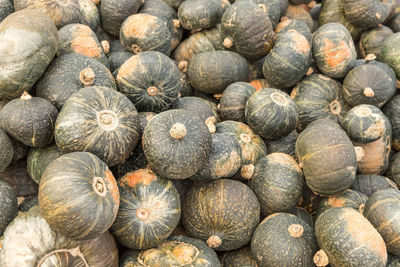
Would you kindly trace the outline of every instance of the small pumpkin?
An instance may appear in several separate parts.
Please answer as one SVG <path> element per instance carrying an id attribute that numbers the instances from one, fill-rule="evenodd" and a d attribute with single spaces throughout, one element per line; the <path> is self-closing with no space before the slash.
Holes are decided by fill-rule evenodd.
<path id="1" fill-rule="evenodd" d="M 348 21 L 359 27 L 364 28 L 371 28 L 375 27 L 384 22 L 391 12 L 392 8 L 391 4 L 385 1 L 365 0 L 348 0 L 343 2 L 343 7 L 345 16 Z"/>
<path id="2" fill-rule="evenodd" d="M 258 267 L 256 260 L 254 258 L 253 254 L 252 254 L 250 246 L 245 246 L 237 250 L 225 252 L 220 260 L 222 264 L 223 267 L 244 267 L 242 266 L 251 267 Z"/>
<path id="3" fill-rule="evenodd" d="M 30 148 L 27 159 L 27 169 L 30 176 L 38 185 L 42 175 L 48 165 L 54 160 L 59 157 L 63 154 L 56 145 L 52 145 L 44 148 Z"/>
<path id="4" fill-rule="evenodd" d="M 400 56 L 399 58 L 400 52 L 400 33 L 394 33 L 385 40 L 382 46 L 381 51 L 381 57 L 382 61 L 391 67 L 396 74 L 398 80 L 399 78 L 400 80 Z"/>
<path id="5" fill-rule="evenodd" d="M 19 197 L 29 198 L 37 195 L 38 187 L 36 183 L 31 179 L 29 174 L 27 170 L 27 163 L 25 159 L 22 159 L 18 161 L 11 163 L 5 170 L 0 172 L 0 180 L 6 181 L 14 190 L 18 198 Z"/>
<path id="6" fill-rule="evenodd" d="M 213 125 L 219 121 L 219 116 L 217 110 L 217 105 L 207 100 L 197 97 L 187 96 L 189 97 L 181 97 L 176 100 L 173 104 L 173 108 L 178 109 L 183 109 L 195 114 L 201 118 L 206 124 L 209 128 L 211 133 L 215 132 L 215 125 Z"/>
<path id="7" fill-rule="evenodd" d="M 400 96 L 395 95 L 392 99 L 391 99 L 383 106 L 382 110 L 389 120 L 392 126 L 392 148 L 396 150 L 396 151 L 400 151 L 400 100 Z"/>
<path id="8" fill-rule="evenodd" d="M 312 31 L 314 27 L 314 22 L 308 10 L 308 6 L 307 8 L 303 8 L 305 7 L 301 5 L 297 5 L 289 4 L 288 8 L 284 16 L 290 19 L 294 19 L 303 21 L 309 28 Z"/>
<path id="9" fill-rule="evenodd" d="M 8 167 L 11 162 L 13 158 L 14 152 L 13 144 L 11 140 L 8 136 L 4 131 L 0 129 L 0 171 L 2 171 Z"/>
<path id="10" fill-rule="evenodd" d="M 387 26 L 389 26 L 392 31 L 395 32 L 399 32 L 400 30 L 400 13 L 395 13 L 393 17 L 387 22 Z"/>
<path id="11" fill-rule="evenodd" d="M 250 0 L 253 2 L 257 4 L 263 11 L 267 13 L 269 17 L 273 27 L 274 29 L 278 23 L 281 16 L 281 5 L 280 0 Z"/>
<path id="12" fill-rule="evenodd" d="M 292 214 L 298 217 L 308 224 L 313 228 L 314 224 L 314 220 L 313 217 L 305 208 L 301 207 L 296 207 L 296 208 L 290 211 L 287 212 L 291 214 Z"/>
<path id="13" fill-rule="evenodd" d="M 14 12 L 14 9 L 12 1 L 8 0 L 1 0 L 0 3 L 0 23 L 9 15 L 13 12 Z"/>
<path id="14" fill-rule="evenodd" d="M 179 7 L 178 11 L 178 15 L 179 21 L 182 27 L 187 30 L 197 30 L 211 28 L 217 24 L 221 19 L 224 10 L 221 4 L 221 0 L 187 0 L 182 3 Z"/>
<path id="15" fill-rule="evenodd" d="M 388 178 L 387 177 L 373 174 L 367 175 L 363 175 L 359 174 L 354 181 L 352 187 L 352 189 L 360 192 L 368 196 L 368 197 L 372 195 L 374 193 L 378 191 L 389 189 L 398 189 L 397 185 L 393 181 Z"/>
<path id="16" fill-rule="evenodd" d="M 295 150 L 295 146 L 298 135 L 299 135 L 296 130 L 294 130 L 288 135 L 287 136 L 277 140 L 273 141 L 265 141 L 268 153 L 284 153 L 289 155 L 295 158 L 296 157 Z"/>
<path id="17" fill-rule="evenodd" d="M 0 180 L 0 198 L 1 202 L 0 209 L 0 236 L 2 236 L 6 228 L 14 219 L 17 216 L 18 212 L 18 208 L 17 197 L 15 192 L 11 186 L 5 181 Z"/>
<path id="18" fill-rule="evenodd" d="M 80 12 L 80 18 L 79 23 L 89 26 L 93 31 L 96 31 L 100 24 L 100 14 L 99 10 L 93 0 L 79 0 Z"/>
<path id="19" fill-rule="evenodd" d="M 108 57 L 109 64 L 111 73 L 113 73 L 119 69 L 126 61 L 134 55 L 133 53 L 129 52 L 112 52 L 107 55 Z"/>
<path id="20" fill-rule="evenodd" d="M 282 17 L 280 23 L 275 27 L 274 31 L 275 33 L 274 38 L 276 39 L 281 35 L 282 35 L 291 30 L 294 30 L 305 37 L 310 45 L 312 42 L 312 33 L 310 29 L 308 27 L 303 21 L 295 19 L 290 19 L 286 17 Z"/>
<path id="21" fill-rule="evenodd" d="M 378 25 L 378 26 L 363 32 L 361 35 L 359 43 L 360 48 L 361 56 L 365 58 L 368 54 L 372 54 L 376 55 L 377 59 L 381 61 L 381 48 L 384 42 L 387 38 L 393 34 L 393 32 L 389 27 L 382 25 Z"/>

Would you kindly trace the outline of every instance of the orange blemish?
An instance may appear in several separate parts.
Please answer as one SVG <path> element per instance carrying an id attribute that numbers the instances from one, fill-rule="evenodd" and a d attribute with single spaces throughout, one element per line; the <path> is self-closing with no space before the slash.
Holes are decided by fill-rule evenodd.
<path id="1" fill-rule="evenodd" d="M 295 45 L 296 50 L 304 54 L 308 54 L 310 51 L 310 45 L 306 38 L 301 34 L 294 30 L 287 31 L 292 35 L 292 39 Z"/>
<path id="2" fill-rule="evenodd" d="M 77 53 L 80 54 L 93 58 L 100 58 L 101 56 L 101 47 L 97 44 L 96 40 L 90 35 L 94 32 L 87 26 L 81 25 L 77 31 L 75 37 L 72 41 L 71 45 L 71 49 Z"/>
<path id="3" fill-rule="evenodd" d="M 128 76 L 130 76 L 134 69 L 135 71 L 137 64 L 138 66 L 139 58 L 138 56 L 132 56 L 123 64 L 121 66 L 119 70 L 118 71 L 117 78 L 116 78 L 118 82 L 121 78 L 124 78 Z"/>
<path id="4" fill-rule="evenodd" d="M 330 207 L 344 207 L 345 203 L 345 200 L 343 199 L 339 199 L 335 197 L 329 197 L 328 200 L 327 200 Z"/>
<path id="5" fill-rule="evenodd" d="M 118 208 L 120 199 L 119 193 L 119 190 L 115 178 L 112 173 L 108 168 L 107 171 L 105 173 L 105 179 L 108 189 L 110 192 L 113 198 L 116 201 L 117 205 L 116 205 Z"/>
<path id="6" fill-rule="evenodd" d="M 323 53 L 324 51 L 324 57 L 327 64 L 331 67 L 335 67 L 339 65 L 351 56 L 351 51 L 347 44 L 343 41 L 340 41 L 337 45 L 333 42 L 327 38 L 324 41 L 324 46 L 322 50 Z"/>
<path id="7" fill-rule="evenodd" d="M 255 79 L 257 80 L 253 80 L 249 82 L 257 91 L 261 89 L 270 87 L 270 86 L 267 81 L 266 79 Z"/>
<path id="8" fill-rule="evenodd" d="M 153 181 L 157 179 L 157 178 L 156 174 L 152 171 L 148 169 L 140 169 L 135 171 L 127 173 L 124 177 L 122 177 L 120 182 L 123 184 L 127 185 L 130 187 L 136 187 L 137 184 L 147 185 L 151 183 Z"/>
<path id="9" fill-rule="evenodd" d="M 145 37 L 148 33 L 149 29 L 158 27 L 157 26 L 157 17 L 147 14 L 137 14 L 128 18 L 122 29 L 123 33 L 125 36 L 125 38 L 130 38 L 135 37 L 140 39 Z"/>
<path id="10" fill-rule="evenodd" d="M 275 33 L 279 33 L 280 32 L 288 26 L 292 21 L 290 18 L 289 20 L 286 16 L 286 19 L 281 19 L 281 21 L 275 28 Z M 284 16 L 283 18 L 285 18 Z"/>

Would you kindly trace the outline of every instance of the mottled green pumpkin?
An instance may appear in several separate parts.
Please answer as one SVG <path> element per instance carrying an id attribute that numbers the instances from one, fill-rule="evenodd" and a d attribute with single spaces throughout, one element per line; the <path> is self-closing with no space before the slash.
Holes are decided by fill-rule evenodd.
<path id="1" fill-rule="evenodd" d="M 108 230 L 111 226 L 116 217 L 120 201 L 120 196 L 117 184 L 113 175 L 105 163 L 96 156 L 87 152 L 73 152 L 61 156 L 49 164 L 42 176 L 39 187 L 39 200 L 40 212 L 53 231 L 59 232 L 75 240 L 86 240 L 96 238 Z"/>
<path id="2" fill-rule="evenodd" d="M 386 175 L 398 185 L 396 186 L 400 186 L 400 153 L 396 152 L 390 159 L 390 162 L 388 167 Z"/>
<path id="3" fill-rule="evenodd" d="M 368 197 L 372 195 L 374 193 L 378 191 L 389 189 L 398 189 L 397 185 L 391 180 L 388 178 L 384 176 L 376 175 L 373 174 L 369 175 L 363 175 L 359 174 L 361 175 L 357 175 L 355 180 L 354 181 L 351 189 L 358 191 L 368 196 Z"/>
<path id="4" fill-rule="evenodd" d="M 223 254 L 220 260 L 223 267 L 258 267 L 256 260 L 254 258 L 253 254 L 252 254 L 250 246 L 245 246 L 237 250 L 232 251 L 228 251 Z"/>
<path id="5" fill-rule="evenodd" d="M 107 55 L 108 57 L 109 64 L 111 73 L 113 73 L 119 69 L 126 61 L 134 55 L 134 54 L 130 52 L 126 52 L 122 51 L 124 52 L 112 52 Z"/>
<path id="6" fill-rule="evenodd" d="M 85 151 L 90 152 L 101 158 L 108 166 L 113 166 L 124 161 L 130 154 L 138 142 L 139 136 L 137 110 L 130 100 L 123 94 L 111 89 L 104 87 L 86 87 L 75 93 L 70 97 L 64 105 L 57 119 L 55 129 L 55 140 L 57 145 L 62 152 Z"/>
<path id="7" fill-rule="evenodd" d="M 317 266 L 325 266 L 329 263 L 331 267 L 364 266 L 371 266 L 382 267 L 386 266 L 387 258 L 387 251 L 384 241 L 378 232 L 370 222 L 358 211 L 348 207 L 335 207 L 327 210 L 318 217 L 315 224 L 315 233 L 319 246 L 321 249 L 314 257 L 314 261 Z"/>
<path id="8" fill-rule="evenodd" d="M 185 228 L 191 236 L 207 242 L 208 246 L 218 251 L 224 251 L 238 249 L 249 242 L 253 233 L 260 220 L 260 205 L 256 196 L 251 189 L 244 184 L 238 181 L 226 179 L 218 179 L 218 180 L 192 187 L 187 193 L 182 203 L 182 222 Z"/>
<path id="9" fill-rule="evenodd" d="M 359 43 L 360 48 L 361 56 L 365 58 L 368 54 L 372 54 L 376 55 L 377 59 L 381 61 L 381 48 L 384 42 L 387 38 L 393 34 L 393 32 L 389 27 L 382 25 L 378 26 L 363 32 L 361 35 Z"/>
<path id="10" fill-rule="evenodd" d="M 294 30 L 305 37 L 310 45 L 312 42 L 312 33 L 310 29 L 308 27 L 303 21 L 295 19 L 290 19 L 286 17 L 283 17 L 280 22 L 274 29 L 275 34 L 274 37 L 276 40 L 280 35 L 284 35 L 287 31 Z"/>
<path id="11" fill-rule="evenodd" d="M 287 267 L 292 266 L 314 266 L 313 264 L 312 257 L 317 250 L 316 239 L 312 227 L 296 216 L 288 213 L 275 213 L 264 219 L 256 229 L 253 235 L 251 243 L 251 250 L 259 266 L 283 266 Z"/>
<path id="12" fill-rule="evenodd" d="M 270 20 L 273 27 L 274 28 L 278 23 L 281 16 L 281 5 L 280 0 L 250 0 L 259 6 L 262 10 L 268 14 Z"/>
<path id="13" fill-rule="evenodd" d="M 382 61 L 390 66 L 394 71 L 396 73 L 397 79 L 400 79 L 400 33 L 395 33 L 387 38 L 383 44 L 382 48 L 381 49 L 381 55 Z"/>
<path id="14" fill-rule="evenodd" d="M 13 2 L 9 0 L 0 0 L 0 22 L 1 22 L 9 15 L 13 12 L 14 12 Z"/>
<path id="15" fill-rule="evenodd" d="M 52 20 L 46 15 L 40 11 L 29 9 L 25 9 L 13 13 L 1 22 L 0 29 L 0 99 L 11 99 L 20 96 L 24 91 L 29 90 L 42 75 L 53 58 L 56 53 L 58 45 L 58 34 L 57 29 Z"/>
<path id="16" fill-rule="evenodd" d="M 9 137 L 4 131 L 0 129 L 0 171 L 2 171 L 8 167 L 12 160 L 13 159 L 14 151 L 12 140 Z"/>
<path id="17" fill-rule="evenodd" d="M 296 130 L 294 130 L 288 135 L 287 136 L 277 140 L 273 141 L 265 141 L 268 153 L 275 153 L 273 152 L 280 153 L 284 153 L 289 155 L 295 158 L 296 157 L 295 150 L 295 146 L 298 135 L 299 135 Z"/>
<path id="18" fill-rule="evenodd" d="M 388 25 L 392 31 L 395 32 L 395 33 L 400 31 L 400 13 L 396 13 L 387 23 L 387 27 Z"/>
<path id="19" fill-rule="evenodd" d="M 396 151 L 400 151 L 400 96 L 395 96 L 390 100 L 383 106 L 382 110 L 389 120 L 392 126 L 392 148 L 396 150 Z"/>
<path id="20" fill-rule="evenodd" d="M 79 0 L 80 12 L 80 18 L 79 23 L 89 26 L 93 31 L 96 31 L 100 24 L 100 14 L 99 10 L 93 0 Z"/>
<path id="21" fill-rule="evenodd" d="M 2 236 L 6 228 L 14 219 L 17 216 L 18 212 L 18 208 L 17 197 L 15 192 L 13 189 L 7 182 L 0 180 L 0 232 L 0 236 Z"/>
<path id="22" fill-rule="evenodd" d="M 44 148 L 30 148 L 27 159 L 27 169 L 30 176 L 38 185 L 42 175 L 48 165 L 54 160 L 59 157 L 63 154 L 56 145 L 52 145 Z"/>
<path id="23" fill-rule="evenodd" d="M 224 10 L 221 4 L 221 0 L 186 0 L 179 6 L 178 13 L 178 17 L 181 25 L 184 29 L 189 30 L 197 30 L 211 28 L 220 22 Z"/>
<path id="24" fill-rule="evenodd" d="M 288 8 L 284 16 L 290 19 L 294 19 L 303 21 L 308 27 L 311 31 L 313 30 L 314 26 L 314 22 L 309 12 L 308 6 L 306 9 L 303 5 L 297 5 L 289 4 Z"/>
<path id="25" fill-rule="evenodd" d="M 217 105 L 205 99 L 198 97 L 194 97 L 190 96 L 188 97 L 181 97 L 176 100 L 173 104 L 173 108 L 178 109 L 183 109 L 197 115 L 206 123 L 209 128 L 211 133 L 215 132 L 215 128 L 213 125 L 219 121 L 219 116 L 217 110 Z"/>
<path id="26" fill-rule="evenodd" d="M 364 28 L 371 28 L 375 27 L 384 22 L 391 12 L 392 7 L 390 1 L 365 0 L 347 0 L 342 2 L 344 3 L 343 7 L 346 18 L 349 22 L 359 27 Z"/>

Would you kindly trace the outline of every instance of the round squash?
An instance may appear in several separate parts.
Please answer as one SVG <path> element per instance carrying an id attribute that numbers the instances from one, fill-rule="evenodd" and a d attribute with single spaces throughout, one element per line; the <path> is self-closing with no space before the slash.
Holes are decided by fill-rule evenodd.
<path id="1" fill-rule="evenodd" d="M 0 0 L 0 23 L 9 15 L 13 12 L 14 12 L 13 2 L 9 0 Z"/>
<path id="2" fill-rule="evenodd" d="M 113 72 L 118 72 L 118 69 L 130 58 L 134 55 L 134 54 L 130 52 L 126 52 L 122 51 L 124 52 L 112 52 L 107 55 L 108 57 L 109 64 L 111 73 L 113 73 L 114 77 L 118 74 Z"/>
<path id="3" fill-rule="evenodd" d="M 220 260 L 221 262 L 223 267 L 258 267 L 256 260 L 254 258 L 253 254 L 252 254 L 250 246 L 245 246 L 237 250 L 225 252 Z"/>
<path id="4" fill-rule="evenodd" d="M 314 26 L 314 22 L 309 12 L 309 8 L 307 6 L 306 8 L 302 5 L 297 5 L 289 4 L 288 8 L 284 16 L 290 19 L 294 19 L 303 21 L 308 27 L 311 31 L 313 30 Z"/>
<path id="5" fill-rule="evenodd" d="M 382 110 L 389 120 L 392 126 L 392 146 L 396 151 L 400 151 L 400 96 L 395 96 L 387 102 L 383 107 Z"/>
<path id="6" fill-rule="evenodd" d="M 11 186 L 5 181 L 0 180 L 0 236 L 2 236 L 6 228 L 14 219 L 17 216 L 18 212 L 18 208 L 17 197 L 15 192 Z"/>
<path id="7" fill-rule="evenodd" d="M 387 38 L 383 44 L 381 50 L 381 57 L 382 61 L 391 67 L 394 71 L 396 73 L 397 79 L 400 79 L 400 33 L 395 33 Z"/>
<path id="8" fill-rule="evenodd" d="M 182 27 L 187 30 L 198 30 L 210 28 L 214 26 L 220 22 L 224 10 L 221 4 L 221 0 L 185 0 L 179 7 L 178 11 L 178 15 L 179 21 Z"/>
<path id="9" fill-rule="evenodd" d="M 7 168 L 10 164 L 13 158 L 14 152 L 13 143 L 6 133 L 2 130 L 0 128 L 0 171 L 2 171 Z"/>
<path id="10" fill-rule="evenodd" d="M 308 224 L 313 228 L 314 224 L 314 220 L 313 217 L 305 208 L 301 207 L 296 207 L 296 208 L 290 211 L 287 212 L 291 214 L 292 214 L 298 217 Z"/>
<path id="11" fill-rule="evenodd" d="M 379 25 L 379 26 L 373 28 L 369 30 L 363 32 L 361 35 L 359 43 L 360 48 L 361 56 L 365 58 L 368 54 L 372 54 L 376 55 L 377 59 L 381 61 L 381 48 L 384 42 L 387 38 L 393 34 L 393 31 L 388 27 L 383 25 Z"/>
<path id="12" fill-rule="evenodd" d="M 17 197 L 21 197 L 28 198 L 37 195 L 38 187 L 36 183 L 30 178 L 27 168 L 26 160 L 23 159 L 16 162 L 10 164 L 4 171 L 0 172 L 0 180 L 6 181 L 14 190 L 17 196 Z"/>
<path id="13" fill-rule="evenodd" d="M 263 11 L 267 13 L 271 22 L 273 28 L 275 28 L 278 23 L 281 16 L 281 5 L 280 0 L 250 0 L 259 6 Z"/>
<path id="14" fill-rule="evenodd" d="M 89 26 L 93 31 L 96 31 L 100 24 L 100 14 L 98 9 L 96 5 L 93 1 L 94 0 L 79 0 L 80 12 L 80 18 L 79 23 Z"/>
<path id="15" fill-rule="evenodd" d="M 305 37 L 310 45 L 312 42 L 312 33 L 310 29 L 308 27 L 303 21 L 295 19 L 290 19 L 286 17 L 282 17 L 280 23 L 275 27 L 274 31 L 275 33 L 274 38 L 277 39 L 280 35 L 284 35 L 287 31 L 294 30 Z"/>
<path id="16" fill-rule="evenodd" d="M 108 230 L 111 226 L 116 217 L 120 201 L 120 197 L 117 184 L 113 175 L 105 163 L 100 160 L 97 156 L 87 152 L 73 152 L 61 156 L 49 164 L 42 176 L 39 187 L 39 200 L 40 212 L 49 225 L 52 230 L 59 232 L 75 240 L 86 240 L 96 238 Z"/>
<path id="17" fill-rule="evenodd" d="M 288 135 L 287 136 L 277 140 L 273 141 L 265 141 L 268 153 L 284 153 L 296 158 L 295 150 L 295 146 L 297 138 L 299 134 L 294 130 Z"/>
<path id="18" fill-rule="evenodd" d="M 389 26 L 392 31 L 395 32 L 399 32 L 400 30 L 400 13 L 396 12 L 398 13 L 395 13 L 393 17 L 387 22 L 387 26 Z"/>
<path id="19" fill-rule="evenodd" d="M 371 28 L 375 27 L 384 22 L 391 12 L 392 7 L 390 1 L 365 0 L 347 0 L 343 2 L 343 9 L 347 20 L 351 23 L 362 28 Z"/>
<path id="20" fill-rule="evenodd" d="M 44 148 L 31 148 L 28 153 L 27 162 L 27 169 L 30 176 L 38 185 L 42 175 L 48 165 L 54 160 L 59 157 L 63 154 L 56 145 L 52 145 Z"/>
<path id="21" fill-rule="evenodd" d="M 352 188 L 352 189 L 360 192 L 364 194 L 369 197 L 370 196 L 374 193 L 378 191 L 389 189 L 398 189 L 397 185 L 391 180 L 386 177 L 378 175 L 370 174 L 372 175 L 361 175 L 361 174 L 356 176 L 356 178 L 353 183 Z"/>

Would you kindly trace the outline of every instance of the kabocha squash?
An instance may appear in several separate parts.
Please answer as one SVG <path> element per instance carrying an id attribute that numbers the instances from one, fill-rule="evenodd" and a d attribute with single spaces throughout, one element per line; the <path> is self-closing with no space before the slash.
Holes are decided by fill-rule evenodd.
<path id="1" fill-rule="evenodd" d="M 393 31 L 394 32 L 399 32 L 400 30 L 400 13 L 395 13 L 393 17 L 387 22 L 387 26 L 391 28 Z"/>
<path id="2" fill-rule="evenodd" d="M 298 217 L 308 224 L 313 228 L 314 224 L 314 220 L 313 217 L 305 208 L 301 207 L 296 207 L 295 209 L 287 212 L 288 213 L 292 214 Z"/>
<path id="3" fill-rule="evenodd" d="M 12 2 L 13 1 L 7 0 L 0 0 L 0 22 L 1 22 L 9 15 L 13 12 L 14 12 L 14 8 Z"/>
<path id="4" fill-rule="evenodd" d="M 61 156 L 49 164 L 42 176 L 39 188 L 39 199 L 40 213 L 49 225 L 52 230 L 63 234 L 74 240 L 86 240 L 95 238 L 106 232 L 111 226 L 116 217 L 120 201 L 120 196 L 117 184 L 114 177 L 105 163 L 100 160 L 97 156 L 87 152 L 73 152 Z"/>
<path id="5" fill-rule="evenodd" d="M 261 209 L 261 213 L 264 217 L 276 212 L 286 212 L 294 209 L 302 192 L 302 190 L 304 183 L 304 178 L 301 169 L 295 160 L 289 155 L 281 153 L 271 153 L 259 160 L 255 166 L 254 174 L 248 184 L 248 185 L 256 194 L 259 200 Z"/>
<path id="6" fill-rule="evenodd" d="M 27 212 L 21 213 L 9 226 L 6 230 L 3 238 L 0 242 L 2 248 L 0 251 L 0 262 L 1 266 L 35 266 L 39 267 L 62 266 L 81 266 L 118 267 L 118 252 L 116 244 L 111 234 L 107 232 L 94 239 L 83 241 L 76 241 L 72 240 L 67 236 L 62 235 L 52 230 L 39 212 L 38 206 L 32 208 Z"/>
<path id="7" fill-rule="evenodd" d="M 108 68 L 96 60 L 87 56 L 78 54 L 66 54 L 55 59 L 49 66 L 47 70 L 36 85 L 36 95 L 46 99 L 55 105 L 60 110 L 65 103 L 72 94 L 87 86 L 101 86 L 116 89 L 116 85 Z"/>
<path id="8" fill-rule="evenodd" d="M 13 158 L 14 152 L 13 144 L 11 140 L 8 136 L 4 131 L 0 129 L 0 171 L 2 171 L 8 167 L 11 162 Z"/>
<path id="9" fill-rule="evenodd" d="M 119 91 L 123 93 L 135 104 L 136 108 L 140 111 L 162 112 L 172 107 L 172 103 L 177 99 L 181 83 L 179 70 L 174 62 L 164 54 L 154 51 L 147 51 L 131 57 L 119 68 L 116 78 L 117 85 Z"/>
<path id="10" fill-rule="evenodd" d="M 27 159 L 27 169 L 30 176 L 38 185 L 42 175 L 48 165 L 54 160 L 59 157 L 63 154 L 56 145 L 52 145 L 44 148 L 30 148 Z"/>
<path id="11" fill-rule="evenodd" d="M 267 13 L 269 17 L 273 27 L 274 29 L 276 25 L 277 25 L 281 16 L 281 5 L 280 0 L 250 0 L 259 6 L 263 11 Z"/>
<path id="12" fill-rule="evenodd" d="M 13 13 L 1 22 L 0 27 L 0 99 L 10 99 L 18 97 L 25 91 L 30 89 L 41 76 L 44 72 L 56 53 L 58 45 L 58 32 L 52 20 L 42 12 L 30 9 L 25 9 Z"/>
<path id="13" fill-rule="evenodd" d="M 14 219 L 17 216 L 18 212 L 18 208 L 17 197 L 14 190 L 13 189 L 7 182 L 0 180 L 0 204 L 1 202 L 0 209 L 0 236 L 2 236 L 6 228 Z"/>
<path id="14" fill-rule="evenodd" d="M 371 28 L 375 27 L 384 22 L 391 12 L 392 8 L 390 1 L 365 0 L 347 0 L 343 2 L 343 7 L 345 16 L 347 20 L 357 26 L 364 28 Z"/>
<path id="15" fill-rule="evenodd" d="M 400 228 L 398 217 L 400 213 L 400 194 L 399 190 L 395 189 L 389 189 L 385 190 L 379 191 L 371 195 L 365 205 L 364 211 L 364 215 L 372 224 L 378 231 L 386 243 L 387 251 L 397 256 L 400 256 L 400 235 L 399 226 Z"/>
<path id="16" fill-rule="evenodd" d="M 296 142 L 296 153 L 299 163 L 302 167 L 306 183 L 309 188 L 318 194 L 323 195 L 336 195 L 342 193 L 351 186 L 356 176 L 357 164 L 356 153 L 350 139 L 340 125 L 329 119 L 320 119 L 312 123 L 302 132 L 299 135 Z M 340 157 L 340 161 L 336 160 Z"/>
<path id="17" fill-rule="evenodd" d="M 194 116 L 188 111 L 178 109 L 163 112 L 155 116 L 147 125 L 144 131 L 142 140 L 143 144 L 143 149 L 151 169 L 156 172 L 159 176 L 171 179 L 182 179 L 187 178 L 195 174 L 202 166 L 207 159 L 211 149 L 211 135 L 208 128 L 205 124 L 198 116 Z"/>
<path id="18" fill-rule="evenodd" d="M 99 10 L 96 5 L 92 0 L 79 0 L 80 12 L 80 18 L 79 23 L 89 26 L 93 31 L 96 31 L 100 24 L 100 14 Z"/>
<path id="19" fill-rule="evenodd" d="M 287 154 L 295 158 L 296 157 L 295 150 L 295 146 L 298 135 L 299 135 L 296 130 L 295 130 L 290 133 L 290 134 L 283 138 L 273 141 L 265 141 L 268 153 L 271 153 L 278 152 Z"/>
<path id="20" fill-rule="evenodd" d="M 386 173 L 388 177 L 394 181 L 397 185 L 398 186 L 400 186 L 400 153 L 396 152 L 390 159 L 390 162 Z"/>
<path id="21" fill-rule="evenodd" d="M 275 27 L 274 31 L 275 33 L 274 38 L 276 39 L 281 35 L 282 35 L 291 30 L 294 30 L 305 37 L 310 45 L 312 42 L 312 35 L 311 31 L 308 27 L 303 21 L 295 19 L 290 19 L 286 17 L 282 17 L 280 23 Z"/>
<path id="22" fill-rule="evenodd" d="M 112 52 L 107 55 L 108 57 L 109 65 L 111 73 L 113 73 L 114 77 L 116 77 L 117 73 L 115 73 L 119 68 L 121 66 L 130 58 L 134 55 L 133 53 L 129 52 Z"/>
<path id="23" fill-rule="evenodd" d="M 255 60 L 264 57 L 271 49 L 273 45 L 273 29 L 272 24 L 268 15 L 261 7 L 249 0 L 242 0 L 237 1 L 226 9 L 221 19 L 221 37 L 223 41 L 223 45 L 228 49 L 230 49 L 238 53 L 249 60 Z"/>
<path id="24" fill-rule="evenodd" d="M 220 0 L 185 0 L 179 7 L 178 11 L 178 15 L 179 21 L 182 27 L 187 30 L 197 30 L 210 28 L 214 26 L 219 23 L 224 12 L 222 5 Z"/>
<path id="25" fill-rule="evenodd" d="M 195 55 L 190 62 L 187 73 L 188 74 L 188 78 L 193 88 L 207 94 L 221 94 L 226 87 L 235 82 L 248 80 L 249 72 L 249 64 L 242 56 L 234 52 L 228 51 L 207 51 Z"/>
<path id="26" fill-rule="evenodd" d="M 256 260 L 254 258 L 253 254 L 252 254 L 250 246 L 244 246 L 238 250 L 230 251 L 225 252 L 220 260 L 223 267 L 244 267 L 242 266 L 251 267 L 258 267 Z"/>
<path id="27" fill-rule="evenodd" d="M 56 107 L 45 99 L 38 97 L 33 97 L 26 92 L 24 92 L 20 98 L 12 100 L 6 104 L 0 113 L 0 119 L 2 128 L 6 131 L 7 134 L 26 145 L 34 147 L 43 147 L 49 144 L 53 139 L 53 135 L 55 124 L 58 114 Z"/>
<path id="28" fill-rule="evenodd" d="M 197 185 L 191 188 L 187 193 L 182 204 L 182 222 L 185 228 L 191 236 L 207 242 L 208 246 L 218 251 L 224 251 L 238 249 L 249 242 L 254 231 L 259 222 L 260 217 L 260 205 L 256 196 L 251 189 L 244 184 L 238 181 L 226 179 L 219 179 L 209 183 Z"/>
<path id="29" fill-rule="evenodd" d="M 38 187 L 36 183 L 31 179 L 29 174 L 27 168 L 26 160 L 22 159 L 14 163 L 11 163 L 8 168 L 1 172 L 0 173 L 0 180 L 6 181 L 14 190 L 18 198 L 19 197 L 23 197 L 28 198 L 38 194 Z"/>
<path id="30" fill-rule="evenodd" d="M 381 57 L 382 61 L 391 67 L 394 71 L 396 73 L 397 79 L 400 79 L 400 33 L 395 33 L 387 38 L 383 44 L 381 50 Z"/>
<path id="31" fill-rule="evenodd" d="M 289 1 L 287 0 L 278 0 L 280 1 L 281 15 L 281 16 L 285 16 L 283 15 L 285 14 L 287 10 L 289 5 Z"/>
<path id="32" fill-rule="evenodd" d="M 377 59 L 381 61 L 381 48 L 384 42 L 387 38 L 393 34 L 393 31 L 388 27 L 383 25 L 379 25 L 379 26 L 373 28 L 369 30 L 363 32 L 361 35 L 359 43 L 360 48 L 361 56 L 365 58 L 368 54 L 372 54 L 376 55 Z"/>
<path id="33" fill-rule="evenodd" d="M 125 95 L 109 88 L 101 87 L 86 87 L 75 93 L 70 97 L 64 105 L 57 119 L 55 129 L 55 140 L 57 145 L 62 152 L 85 151 L 90 152 L 101 158 L 108 166 L 113 166 L 124 161 L 130 154 L 138 142 L 139 136 L 137 111 L 135 107 Z"/>
<path id="34" fill-rule="evenodd" d="M 313 30 L 314 26 L 314 22 L 308 10 L 308 8 L 304 8 L 304 6 L 300 5 L 295 5 L 289 4 L 288 8 L 284 16 L 290 19 L 294 19 L 303 21 L 308 27 L 311 31 Z"/>
<path id="35" fill-rule="evenodd" d="M 276 140 L 284 137 L 290 134 L 295 128 L 298 121 L 299 115 L 295 102 L 289 97 L 289 95 L 277 89 L 269 88 L 264 88 L 252 94 L 247 100 L 245 108 L 245 116 L 247 124 L 261 136 L 267 140 Z"/>
<path id="36" fill-rule="evenodd" d="M 13 155 L 12 162 L 16 162 L 23 158 L 27 155 L 29 147 L 20 142 L 15 140 L 11 138 L 12 143 L 13 147 Z"/>
<path id="37" fill-rule="evenodd" d="M 181 209 L 179 196 L 177 191 L 171 181 L 158 177 L 153 171 L 146 169 L 141 169 L 125 174 L 118 182 L 121 203 L 118 210 L 117 216 L 111 228 L 111 230 L 116 239 L 125 246 L 134 249 L 143 250 L 158 246 L 168 237 L 179 222 Z"/>
<path id="38" fill-rule="evenodd" d="M 317 250 L 316 239 L 312 228 L 301 219 L 294 215 L 286 213 L 275 213 L 264 219 L 256 229 L 253 235 L 251 243 L 251 250 L 259 266 L 314 266 L 313 264 L 312 257 Z"/>
<path id="39" fill-rule="evenodd" d="M 338 207 L 329 209 L 320 215 L 315 222 L 315 233 L 320 249 L 314 257 L 314 261 L 317 266 L 325 266 L 329 263 L 331 267 L 342 266 L 386 266 L 387 258 L 387 251 L 384 241 L 378 232 L 373 226 L 360 212 L 348 207 Z"/>
<path id="40" fill-rule="evenodd" d="M 392 126 L 392 146 L 396 151 L 400 151 L 400 96 L 395 96 L 390 100 L 383 106 L 382 110 L 389 120 Z"/>
<path id="41" fill-rule="evenodd" d="M 352 188 L 352 189 L 360 192 L 368 196 L 368 197 L 372 195 L 374 193 L 378 191 L 389 189 L 398 189 L 397 185 L 391 180 L 386 177 L 372 174 L 373 175 L 361 175 L 361 174 L 356 176 L 356 178 L 353 183 Z"/>

